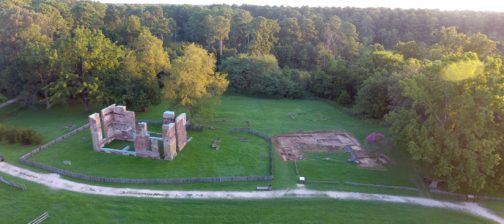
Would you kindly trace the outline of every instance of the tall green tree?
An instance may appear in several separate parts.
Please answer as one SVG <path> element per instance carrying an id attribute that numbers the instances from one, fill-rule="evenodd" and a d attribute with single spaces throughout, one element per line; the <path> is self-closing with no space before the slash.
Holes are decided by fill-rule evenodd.
<path id="1" fill-rule="evenodd" d="M 125 65 L 126 69 L 130 74 L 134 74 L 152 81 L 156 80 L 158 74 L 160 73 L 167 72 L 171 66 L 167 52 L 163 49 L 163 42 L 152 34 L 149 30 L 144 28 L 139 35 L 131 45 L 132 52 L 127 55 Z"/>
<path id="2" fill-rule="evenodd" d="M 209 17 L 209 23 L 208 25 L 210 34 L 209 35 L 209 42 L 213 42 L 218 41 L 219 45 L 219 57 L 222 57 L 223 51 L 223 46 L 224 48 L 223 41 L 226 39 L 228 39 L 230 30 L 230 20 L 223 16 L 217 16 L 215 17 Z"/>
<path id="3" fill-rule="evenodd" d="M 86 27 L 92 29 L 100 29 L 104 24 L 104 19 L 106 12 L 106 5 L 99 2 L 89 1 L 78 1 L 73 5 L 72 12 L 74 20 L 74 26 L 81 26 Z"/>
<path id="4" fill-rule="evenodd" d="M 131 45 L 131 50 L 126 51 L 124 62 L 122 64 L 122 77 L 113 77 L 110 83 L 110 88 L 121 83 L 130 90 L 125 90 L 124 88 L 112 89 L 114 98 L 115 101 L 124 101 L 128 107 L 136 111 L 145 111 L 149 106 L 160 102 L 160 94 L 159 76 L 168 72 L 171 66 L 168 55 L 163 48 L 163 42 L 151 34 L 148 28 L 144 28 L 140 33 L 138 37 Z"/>
<path id="5" fill-rule="evenodd" d="M 33 25 L 38 25 L 43 31 L 50 30 L 50 20 L 44 14 L 34 11 L 29 2 L 25 1 L 0 1 L 0 19 L 1 23 L 0 30 L 0 92 L 9 97 L 15 97 L 22 93 L 25 82 L 22 77 L 19 76 L 18 71 L 22 69 L 16 62 L 19 55 L 25 46 L 26 41 L 21 40 L 20 33 L 24 31 Z"/>
<path id="6" fill-rule="evenodd" d="M 366 64 L 368 75 L 363 81 L 359 88 L 355 98 L 355 102 L 354 111 L 358 114 L 367 117 L 380 119 L 389 112 L 391 105 L 389 94 L 389 88 L 394 85 L 399 81 L 397 78 L 400 74 L 404 73 L 405 63 L 403 56 L 389 51 L 374 51 L 368 56 Z"/>
<path id="7" fill-rule="evenodd" d="M 20 33 L 20 38 L 24 43 L 24 47 L 18 57 L 19 72 L 25 82 L 23 90 L 27 97 L 37 99 L 40 92 L 42 96 L 42 100 L 45 104 L 48 110 L 51 106 L 49 84 L 55 81 L 55 74 L 59 71 L 56 64 L 58 60 L 58 56 L 54 48 L 52 39 L 48 36 L 43 34 L 40 27 L 36 25 L 33 25 Z"/>
<path id="8" fill-rule="evenodd" d="M 302 38 L 303 40 L 311 43 L 312 44 L 316 44 L 316 43 L 318 39 L 318 32 L 319 32 L 316 28 L 316 26 L 313 20 L 309 18 L 303 17 L 299 22 L 299 24 L 301 31 L 303 37 Z"/>
<path id="9" fill-rule="evenodd" d="M 467 71 L 452 68 L 455 66 L 461 66 L 481 64 L 476 54 L 470 53 L 459 56 L 454 56 L 433 64 L 423 72 L 401 81 L 402 93 L 412 101 L 411 106 L 391 113 L 386 119 L 393 125 L 391 129 L 396 136 L 398 141 L 412 155 L 413 159 L 418 161 L 427 172 L 435 178 L 447 181 L 449 190 L 481 191 L 496 174 L 496 166 L 502 161 L 498 151 L 504 140 L 498 126 L 503 124 L 497 123 L 495 119 L 500 109 L 495 105 L 502 105 L 502 101 L 495 95 L 496 91 L 501 91 L 492 82 L 497 79 L 502 80 L 502 72 L 500 68 L 496 71 L 489 66 L 483 69 Z"/>
<path id="10" fill-rule="evenodd" d="M 403 55 L 405 59 L 414 58 L 418 59 L 422 59 L 426 57 L 427 55 L 426 48 L 425 44 L 421 43 L 417 43 L 416 41 L 412 41 L 404 42 L 401 41 L 396 44 L 395 49 L 397 52 Z"/>
<path id="11" fill-rule="evenodd" d="M 241 54 L 236 57 L 230 57 L 223 61 L 219 69 L 227 73 L 230 84 L 230 89 L 238 93 L 258 96 L 275 97 L 298 98 L 303 96 L 309 75 L 301 71 L 293 69 L 280 69 L 277 61 L 274 55 L 249 55 Z"/>
<path id="12" fill-rule="evenodd" d="M 280 26 L 279 39 L 281 44 L 292 44 L 297 42 L 302 41 L 303 36 L 300 25 L 299 24 L 297 19 L 295 18 L 287 18 L 283 20 L 282 20 L 280 24 Z"/>
<path id="13" fill-rule="evenodd" d="M 358 39 L 358 35 L 355 27 L 353 24 L 343 21 L 337 16 L 332 16 L 324 25 L 322 35 L 322 40 L 325 47 L 333 52 L 333 54 L 347 58 L 351 58 L 355 57 L 358 53 L 361 47 L 361 45 Z"/>
<path id="14" fill-rule="evenodd" d="M 167 38 L 168 40 L 172 35 L 173 29 L 175 25 L 175 21 L 169 18 L 164 16 L 163 9 L 159 6 L 148 6 L 142 14 L 141 19 L 142 25 L 148 27 L 155 36 L 163 41 Z"/>
<path id="15" fill-rule="evenodd" d="M 253 19 L 250 26 L 250 40 L 248 48 L 250 53 L 257 55 L 269 54 L 271 49 L 278 40 L 276 35 L 280 31 L 280 27 L 276 21 L 264 18 L 260 16 Z"/>
<path id="16" fill-rule="evenodd" d="M 47 17 L 49 25 L 49 30 L 46 31 L 51 38 L 55 39 L 68 33 L 74 22 L 72 17 L 71 10 L 69 5 L 59 1 L 53 0 L 41 0 L 34 3 L 34 8 L 37 12 L 41 13 Z"/>
<path id="17" fill-rule="evenodd" d="M 461 54 L 469 51 L 477 53 L 481 57 L 479 58 L 483 59 L 488 56 L 494 55 L 496 51 L 497 43 L 490 39 L 484 34 L 478 33 L 467 35 L 458 31 L 456 27 L 443 27 L 438 29 L 433 32 L 433 36 L 435 37 L 437 42 L 431 46 L 430 50 L 431 58 L 436 59 L 442 59 L 445 55 L 454 54 Z"/>
<path id="18" fill-rule="evenodd" d="M 235 10 L 231 20 L 229 37 L 229 41 L 233 47 L 234 47 L 241 53 L 246 52 L 248 44 L 250 40 L 250 33 L 249 26 L 253 19 L 253 18 L 249 11 L 244 10 L 240 9 Z"/>
<path id="19" fill-rule="evenodd" d="M 121 43 L 126 44 L 131 44 L 139 35 L 142 30 L 142 28 L 141 21 L 139 17 L 134 15 L 131 15 L 127 17 L 127 19 L 123 22 L 122 27 L 122 29 L 120 33 L 121 37 L 120 36 Z"/>
<path id="20" fill-rule="evenodd" d="M 108 76 L 114 73 L 119 66 L 123 53 L 123 49 L 117 46 L 104 36 L 101 31 L 79 27 L 74 30 L 72 34 L 64 38 L 58 46 L 57 51 L 59 56 L 60 62 L 63 67 L 56 82 L 51 85 L 51 90 L 55 92 L 53 99 L 59 99 L 64 100 L 68 97 L 73 97 L 81 99 L 85 112 L 90 112 L 90 103 L 92 100 L 101 101 L 104 97 L 104 89 L 103 80 Z"/>

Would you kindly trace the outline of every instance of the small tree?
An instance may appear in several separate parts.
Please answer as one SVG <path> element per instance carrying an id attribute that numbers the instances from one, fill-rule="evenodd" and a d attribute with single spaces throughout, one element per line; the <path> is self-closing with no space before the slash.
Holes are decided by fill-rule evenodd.
<path id="1" fill-rule="evenodd" d="M 216 60 L 214 54 L 209 54 L 206 50 L 195 44 L 189 44 L 183 47 L 183 55 L 175 59 L 169 74 L 164 81 L 164 96 L 188 108 L 193 115 L 199 112 L 198 107 L 202 102 L 203 99 L 212 98 L 222 95 L 226 89 L 229 83 L 224 74 L 215 73 L 215 66 Z"/>
<path id="2" fill-rule="evenodd" d="M 353 102 L 353 101 L 351 97 L 346 90 L 342 90 L 340 94 L 337 99 L 337 103 L 343 106 L 348 106 L 352 104 Z"/>

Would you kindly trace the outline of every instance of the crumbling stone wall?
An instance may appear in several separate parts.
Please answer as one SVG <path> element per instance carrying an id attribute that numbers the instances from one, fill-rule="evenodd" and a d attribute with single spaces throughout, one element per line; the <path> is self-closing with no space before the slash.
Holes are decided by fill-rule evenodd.
<path id="1" fill-rule="evenodd" d="M 162 127 L 163 133 L 162 131 L 163 137 L 164 160 L 173 160 L 177 154 L 176 134 L 175 123 L 170 123 L 168 124 L 164 124 Z"/>
<path id="2" fill-rule="evenodd" d="M 159 140 L 156 138 L 150 137 L 150 135 L 148 132 L 147 123 L 143 122 L 141 122 L 137 125 L 135 141 L 134 142 L 134 146 L 137 158 L 138 157 L 140 157 L 156 159 L 160 159 L 159 146 Z"/>
<path id="3" fill-rule="evenodd" d="M 176 129 L 176 133 L 177 151 L 179 152 L 184 148 L 187 142 L 186 123 L 186 115 L 184 112 L 177 117 L 175 123 Z"/>
<path id="4" fill-rule="evenodd" d="M 104 149 L 105 145 L 115 140 L 122 140 L 134 142 L 135 156 L 156 159 L 160 159 L 162 154 L 165 160 L 173 160 L 179 151 L 187 144 L 186 121 L 186 114 L 184 113 L 175 118 L 175 113 L 171 111 L 165 111 L 163 114 L 162 138 L 156 137 L 151 137 L 148 131 L 147 122 L 141 122 L 135 125 L 135 112 L 127 111 L 125 106 L 117 106 L 115 104 L 103 109 L 100 114 L 96 113 L 89 116 L 89 119 L 94 151 L 102 151 L 113 153 L 134 154 L 130 152 L 126 153 L 122 151 L 114 149 Z M 162 149 L 159 147 L 162 142 Z"/>
<path id="5" fill-rule="evenodd" d="M 119 140 L 134 141 L 135 139 L 135 113 L 131 111 L 127 111 L 125 106 L 117 106 L 114 104 L 108 107 L 101 110 L 101 116 L 103 124 L 103 128 L 108 143 L 115 139 Z"/>
<path id="6" fill-rule="evenodd" d="M 89 121 L 91 133 L 92 144 L 95 151 L 99 151 L 101 149 L 100 148 L 104 147 L 105 143 L 103 138 L 101 122 L 100 116 L 97 112 L 89 116 Z"/>
<path id="7" fill-rule="evenodd" d="M 165 111 L 163 114 L 163 124 L 166 124 L 175 123 L 175 113 L 172 111 Z"/>
<path id="8" fill-rule="evenodd" d="M 134 143 L 134 147 L 136 152 L 136 156 L 141 157 L 148 157 L 149 155 L 148 150 L 150 141 L 149 138 L 150 137 L 147 130 L 147 123 L 143 122 L 141 122 L 137 125 L 136 130 L 136 135 Z"/>

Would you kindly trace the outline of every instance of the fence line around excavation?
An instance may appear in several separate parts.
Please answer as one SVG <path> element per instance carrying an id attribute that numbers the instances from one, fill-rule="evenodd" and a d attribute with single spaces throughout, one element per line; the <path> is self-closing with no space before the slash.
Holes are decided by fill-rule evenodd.
<path id="1" fill-rule="evenodd" d="M 19 158 L 19 162 L 25 165 L 38 168 L 50 172 L 59 174 L 63 176 L 89 181 L 108 183 L 137 184 L 172 184 L 195 183 L 229 182 L 258 181 L 269 181 L 273 180 L 272 169 L 272 145 L 269 136 L 259 132 L 250 130 L 243 131 L 261 137 L 269 143 L 269 175 L 261 176 L 234 176 L 212 177 L 202 177 L 180 178 L 118 178 L 97 176 L 87 175 L 59 168 L 49 165 L 28 160 L 29 158 L 53 145 L 62 141 L 80 132 L 89 127 L 88 123 L 63 135 L 43 145 L 38 147 L 30 152 L 25 154 Z M 243 130 L 233 130 L 238 132 Z"/>
<path id="2" fill-rule="evenodd" d="M 390 189 L 404 190 L 413 191 L 419 191 L 419 189 L 415 187 L 404 186 L 388 185 L 376 184 L 362 183 L 349 181 L 329 180 L 311 180 L 309 179 L 305 181 L 308 183 L 327 184 L 344 184 L 354 186 L 360 186 L 377 188 Z"/>
<path id="3" fill-rule="evenodd" d="M 236 132 L 247 133 L 261 138 L 267 142 L 268 146 L 268 163 L 269 163 L 268 167 L 269 175 L 272 176 L 273 176 L 273 145 L 271 137 L 267 134 L 248 128 L 233 128 L 229 131 L 234 132 Z"/>

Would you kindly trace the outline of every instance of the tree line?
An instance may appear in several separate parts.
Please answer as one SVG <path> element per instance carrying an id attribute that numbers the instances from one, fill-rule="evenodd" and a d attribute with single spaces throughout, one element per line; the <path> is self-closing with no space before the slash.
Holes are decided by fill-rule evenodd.
<path id="1" fill-rule="evenodd" d="M 244 6 L 136 5 L 104 4 L 89 1 L 23 0 L 5 0 L 0 3 L 0 92 L 0 98 L 19 97 L 25 105 L 43 104 L 47 107 L 72 100 L 81 101 L 86 112 L 91 104 L 119 103 L 135 110 L 145 110 L 165 97 L 190 109 L 191 114 L 205 114 L 209 104 L 226 91 L 254 96 L 287 98 L 318 97 L 332 100 L 348 108 L 357 116 L 383 120 L 390 125 L 400 148 L 405 148 L 430 176 L 447 181 L 449 190 L 479 191 L 504 186 L 504 138 L 500 134 L 504 129 L 504 81 L 501 46 L 504 18 L 504 13 L 462 12 L 445 12 L 434 10 L 421 10 L 334 8 Z"/>

